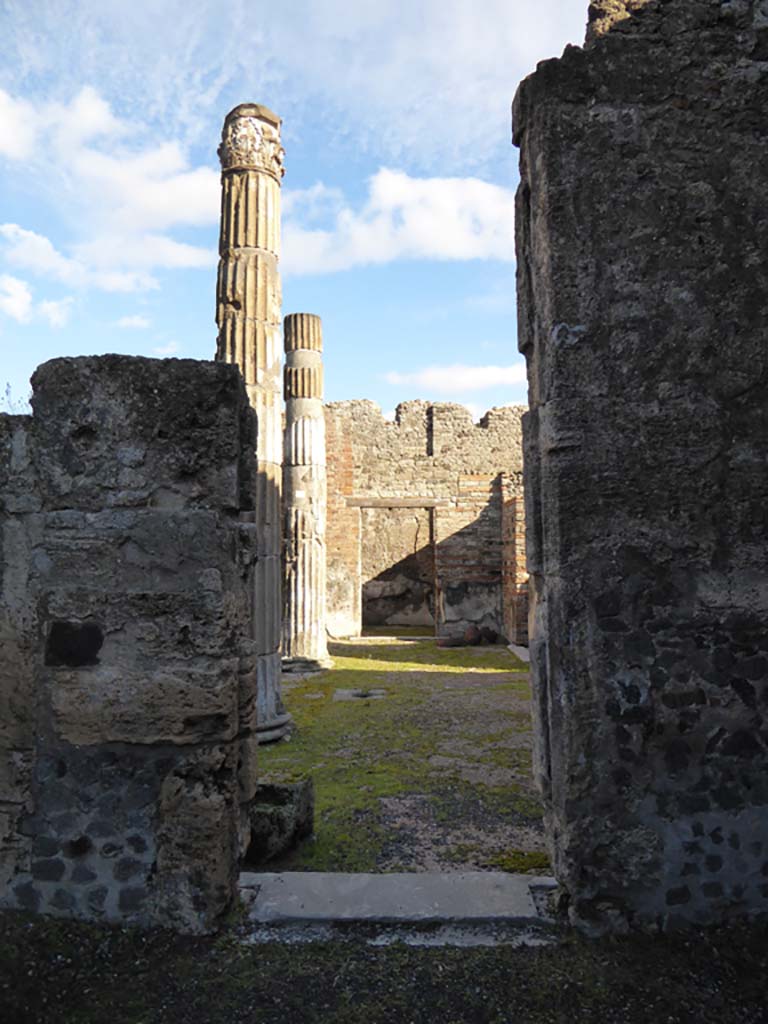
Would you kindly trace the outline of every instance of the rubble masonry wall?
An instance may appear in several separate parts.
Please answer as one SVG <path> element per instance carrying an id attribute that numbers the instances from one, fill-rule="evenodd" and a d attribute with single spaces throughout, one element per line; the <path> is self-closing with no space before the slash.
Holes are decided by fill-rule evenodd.
<path id="1" fill-rule="evenodd" d="M 460 636 L 469 624 L 489 627 L 517 642 L 525 642 L 527 622 L 527 579 L 523 549 L 524 527 L 522 488 L 521 406 L 491 409 L 477 425 L 465 407 L 449 403 L 407 402 L 399 405 L 395 422 L 385 421 L 378 406 L 369 401 L 352 401 L 326 404 L 328 487 L 328 618 L 330 635 L 355 635 L 362 623 L 361 591 L 369 573 L 379 570 L 378 589 L 368 588 L 373 595 L 404 594 L 404 605 L 396 613 L 398 621 L 429 622 L 430 611 L 435 617 L 439 635 Z M 430 564 L 435 591 L 428 608 L 424 595 L 430 588 Z M 386 564 L 401 570 L 385 573 Z"/>
<path id="2" fill-rule="evenodd" d="M 603 1 L 590 7 L 590 45 L 543 63 L 520 87 L 514 107 L 515 138 L 522 152 L 517 214 L 519 338 L 528 363 L 531 411 L 525 422 L 528 561 L 535 614 L 531 647 L 535 694 L 537 776 L 543 793 L 555 872 L 570 894 L 572 919 L 594 929 L 705 923 L 768 910 L 768 265 L 768 120 L 768 7 L 764 0 Z"/>
<path id="3" fill-rule="evenodd" d="M 228 908 L 235 892 L 239 852 L 246 841 L 247 805 L 255 787 L 256 653 L 251 637 L 256 530 L 253 520 L 255 421 L 238 369 L 224 364 L 109 356 L 51 361 L 34 374 L 33 416 L 0 418 L 0 906 L 87 918 L 204 932 Z"/>

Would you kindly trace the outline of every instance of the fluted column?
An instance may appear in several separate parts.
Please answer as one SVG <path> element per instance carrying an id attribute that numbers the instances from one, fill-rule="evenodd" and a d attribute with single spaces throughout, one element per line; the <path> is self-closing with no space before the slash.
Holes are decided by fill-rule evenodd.
<path id="1" fill-rule="evenodd" d="M 283 482 L 285 518 L 285 568 L 283 634 L 283 665 L 286 670 L 304 671 L 329 665 L 326 636 L 326 545 L 325 541 L 326 501 L 325 424 L 323 406 L 322 330 L 320 317 L 310 314 L 290 314 L 284 320 L 284 339 L 286 362 L 284 372 L 285 420 Z"/>
<path id="2" fill-rule="evenodd" d="M 254 572 L 253 627 L 255 672 L 245 673 L 256 689 L 257 733 L 260 742 L 281 738 L 289 727 L 290 716 L 285 713 L 280 693 L 281 573 L 281 503 L 282 457 L 280 371 L 280 324 L 281 290 L 278 266 L 280 247 L 280 194 L 284 153 L 280 139 L 280 118 L 263 106 L 243 103 L 226 115 L 219 152 L 222 169 L 222 196 L 217 299 L 217 359 L 239 365 L 258 421 L 257 462 L 253 515 L 257 537 L 257 559 Z"/>

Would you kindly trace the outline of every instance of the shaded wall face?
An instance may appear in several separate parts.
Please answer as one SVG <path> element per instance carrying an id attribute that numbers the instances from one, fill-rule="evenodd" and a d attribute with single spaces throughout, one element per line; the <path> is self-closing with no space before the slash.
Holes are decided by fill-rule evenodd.
<path id="1" fill-rule="evenodd" d="M 362 627 L 361 574 L 361 511 L 359 507 L 348 507 L 347 500 L 354 490 L 354 456 L 351 435 L 345 417 L 329 416 L 326 411 L 326 461 L 327 483 L 326 558 L 326 622 L 329 636 L 335 638 L 359 635 Z"/>
<path id="2" fill-rule="evenodd" d="M 502 520 L 501 475 L 475 474 L 461 474 L 457 480 L 455 501 L 435 511 L 436 562 L 438 617 L 445 635 L 462 635 L 469 624 L 503 634 Z"/>
<path id="3" fill-rule="evenodd" d="M 768 550 L 766 438 L 768 434 L 768 245 L 766 131 L 768 80 L 761 70 L 766 40 L 765 4 L 723 5 L 677 0 L 668 4 L 626 5 L 628 15 L 586 51 L 569 49 L 561 60 L 547 62 L 521 86 L 515 105 L 516 138 L 522 149 L 518 216 L 519 343 L 527 358 L 532 409 L 526 423 L 528 561 L 535 607 L 532 652 L 537 714 L 537 765 L 557 875 L 571 893 L 573 918 L 595 928 L 710 920 L 768 910 Z"/>
<path id="4" fill-rule="evenodd" d="M 255 424 L 237 368 L 196 362 L 106 358 L 56 360 L 41 367 L 33 377 L 35 417 L 0 417 L 0 609 L 0 905 L 88 918 L 205 931 L 228 906 L 235 890 L 242 821 L 255 784 L 256 670 L 252 638 L 253 605 L 252 568 L 257 546 L 253 515 Z"/>
<path id="5" fill-rule="evenodd" d="M 362 508 L 361 513 L 362 620 L 364 625 L 377 625 L 381 624 L 434 626 L 435 557 L 432 536 L 431 512 L 427 509 L 402 509 Z"/>
<path id="6" fill-rule="evenodd" d="M 328 483 L 328 610 L 331 635 L 359 632 L 362 621 L 429 624 L 433 615 L 439 636 L 461 636 L 469 625 L 485 626 L 516 641 L 524 641 L 525 561 L 518 530 L 504 527 L 509 490 L 522 477 L 521 408 L 492 409 L 478 426 L 463 406 L 410 401 L 399 407 L 397 421 L 387 422 L 373 403 L 361 401 L 326 405 Z M 519 527 L 524 531 L 524 517 L 520 503 Z M 514 602 L 518 614 L 511 613 L 508 602 Z M 359 605 L 361 589 L 366 609 Z"/>

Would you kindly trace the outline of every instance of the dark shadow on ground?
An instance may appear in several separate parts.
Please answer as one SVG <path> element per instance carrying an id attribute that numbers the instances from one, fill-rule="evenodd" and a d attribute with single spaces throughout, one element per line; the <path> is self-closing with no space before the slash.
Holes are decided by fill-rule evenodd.
<path id="1" fill-rule="evenodd" d="M 294 945 L 248 943 L 248 921 L 235 921 L 219 935 L 193 939 L 166 932 L 149 932 L 44 918 L 14 912 L 0 912 L 0 1019 L 8 1024 L 228 1024 L 436 1024 L 511 1024 L 649 1024 L 765 1024 L 768 1001 L 768 934 L 764 926 L 722 928 L 714 931 L 589 941 L 573 936 L 561 945 L 535 948 L 451 948 L 373 947 L 352 933 L 348 940 Z"/>

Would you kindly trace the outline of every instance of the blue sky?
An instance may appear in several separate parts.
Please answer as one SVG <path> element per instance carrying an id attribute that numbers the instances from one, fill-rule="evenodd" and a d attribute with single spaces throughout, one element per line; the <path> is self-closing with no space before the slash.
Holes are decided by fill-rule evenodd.
<path id="1" fill-rule="evenodd" d="M 35 365 L 57 356 L 111 352 L 212 359 L 215 345 L 214 302 L 219 185 L 217 148 L 223 115 L 240 101 L 262 102 L 282 116 L 287 171 L 283 187 L 283 312 L 315 312 L 324 319 L 327 400 L 370 397 L 389 413 L 400 400 L 415 398 L 464 402 L 478 415 L 493 405 L 525 401 L 524 362 L 517 353 L 514 304 L 513 209 L 517 156 L 510 143 L 510 104 L 517 83 L 538 62 L 583 39 L 587 0 L 227 0 L 122 0 L 2 0 L 0 18 L 0 392 L 9 384 L 16 401 L 25 398 Z"/>

